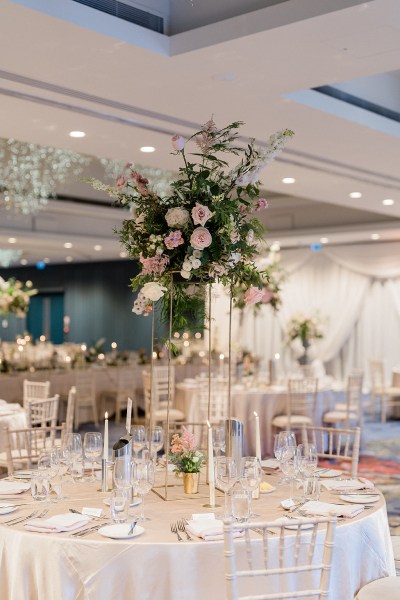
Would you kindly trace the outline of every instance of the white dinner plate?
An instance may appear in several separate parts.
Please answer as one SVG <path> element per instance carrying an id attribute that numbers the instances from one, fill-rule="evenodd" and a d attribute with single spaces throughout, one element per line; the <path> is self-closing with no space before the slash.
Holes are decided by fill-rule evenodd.
<path id="1" fill-rule="evenodd" d="M 329 469 L 325 471 L 320 472 L 319 473 L 317 468 L 316 474 L 318 477 L 323 478 L 334 478 L 339 476 L 342 475 L 342 471 L 333 469 Z"/>
<path id="2" fill-rule="evenodd" d="M 13 478 L 16 479 L 31 479 L 33 471 L 21 471 L 23 470 L 15 472 L 14 471 Z"/>
<path id="3" fill-rule="evenodd" d="M 347 502 L 359 504 L 368 504 L 377 502 L 379 500 L 380 496 L 375 494 L 360 494 L 358 495 L 340 495 L 340 499 L 341 499 Z"/>
<path id="4" fill-rule="evenodd" d="M 142 499 L 140 498 L 136 498 L 130 503 L 130 507 L 133 507 L 138 505 L 142 503 Z M 103 503 L 108 506 L 110 506 L 110 499 L 109 497 L 103 499 Z"/>
<path id="5" fill-rule="evenodd" d="M 114 539 L 128 539 L 136 537 L 144 533 L 145 529 L 137 524 L 132 533 L 133 534 L 128 535 L 129 530 L 132 524 L 129 523 L 118 524 L 108 525 L 103 527 L 98 530 L 98 533 L 103 536 Z"/>
<path id="6" fill-rule="evenodd" d="M 17 506 L 14 505 L 9 503 L 0 503 L 0 515 L 5 515 L 15 511 L 16 509 L 17 511 Z"/>

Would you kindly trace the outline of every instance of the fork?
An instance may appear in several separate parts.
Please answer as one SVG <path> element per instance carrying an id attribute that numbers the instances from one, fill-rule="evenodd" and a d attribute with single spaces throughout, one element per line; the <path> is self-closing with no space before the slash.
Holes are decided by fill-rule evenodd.
<path id="1" fill-rule="evenodd" d="M 8 521 L 3 522 L 2 525 L 6 525 L 9 526 L 17 524 L 30 519 L 31 518 L 38 516 L 39 511 L 36 510 L 31 513 L 30 514 L 23 517 L 20 516 L 16 518 L 14 518 Z"/>
<path id="2" fill-rule="evenodd" d="M 188 541 L 193 541 L 193 540 L 187 531 L 186 528 L 185 522 L 183 520 L 179 520 L 177 523 L 178 530 L 185 533 Z"/>
<path id="3" fill-rule="evenodd" d="M 95 532 L 103 526 L 104 525 L 100 524 L 77 532 L 73 532 L 71 535 L 71 536 L 78 537 L 82 537 L 90 534 Z"/>
<path id="4" fill-rule="evenodd" d="M 183 541 L 183 539 L 180 535 L 178 530 L 177 523 L 171 523 L 170 528 L 171 526 L 171 532 L 176 534 L 179 542 Z"/>

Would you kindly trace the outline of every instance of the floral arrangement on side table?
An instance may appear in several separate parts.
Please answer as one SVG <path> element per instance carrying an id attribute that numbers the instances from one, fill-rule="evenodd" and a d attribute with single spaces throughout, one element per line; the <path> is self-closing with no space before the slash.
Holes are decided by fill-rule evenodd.
<path id="1" fill-rule="evenodd" d="M 32 288 L 32 283 L 29 281 L 24 284 L 20 281 L 14 278 L 5 280 L 0 276 L 0 315 L 11 313 L 19 317 L 24 317 L 28 310 L 31 296 L 37 294 L 37 290 Z"/>
<path id="2" fill-rule="evenodd" d="M 131 257 L 139 260 L 142 270 L 130 283 L 134 290 L 141 288 L 132 310 L 137 314 L 149 314 L 153 302 L 161 301 L 162 316 L 169 321 L 169 287 L 172 273 L 193 286 L 176 285 L 173 292 L 174 316 L 174 331 L 193 326 L 193 313 L 200 318 L 204 316 L 204 296 L 198 292 L 198 284 L 211 283 L 217 280 L 228 286 L 242 285 L 246 288 L 263 286 L 263 277 L 252 260 L 258 255 L 258 245 L 263 235 L 263 225 L 251 214 L 267 207 L 267 201 L 260 197 L 259 176 L 262 169 L 281 151 L 293 132 L 287 129 L 272 135 L 265 146 L 257 148 L 253 139 L 246 146 L 238 138 L 238 130 L 242 123 L 237 121 L 219 130 L 212 119 L 187 140 L 177 134 L 172 139 L 173 152 L 183 159 L 184 166 L 180 168 L 178 178 L 172 182 L 170 194 L 161 198 L 151 187 L 147 178 L 138 173 L 132 164 L 128 163 L 124 172 L 118 175 L 115 187 L 105 185 L 96 180 L 88 180 L 94 188 L 106 191 L 122 205 L 130 208 L 132 217 L 125 220 L 119 233 L 121 242 Z M 230 167 L 223 154 L 242 157 L 235 166 Z M 194 143 L 193 161 L 188 159 L 186 152 L 189 142 Z"/>
<path id="3" fill-rule="evenodd" d="M 298 359 L 300 364 L 308 364 L 309 361 L 307 351 L 313 339 L 320 339 L 324 337 L 322 326 L 320 320 L 317 316 L 312 317 L 299 314 L 292 317 L 288 322 L 286 335 L 289 343 L 298 338 L 301 342 L 304 349 L 303 355 Z"/>

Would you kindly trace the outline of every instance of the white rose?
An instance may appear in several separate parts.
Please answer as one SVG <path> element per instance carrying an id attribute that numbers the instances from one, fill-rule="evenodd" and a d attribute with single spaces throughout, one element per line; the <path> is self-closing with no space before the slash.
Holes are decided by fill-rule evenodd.
<path id="1" fill-rule="evenodd" d="M 192 263 L 187 260 L 185 260 L 182 265 L 182 269 L 185 271 L 191 271 L 192 267 Z"/>
<path id="2" fill-rule="evenodd" d="M 241 259 L 242 258 L 240 253 L 239 252 L 235 252 L 230 254 L 230 259 L 229 261 L 231 265 L 236 265 Z"/>
<path id="3" fill-rule="evenodd" d="M 189 221 L 190 216 L 189 212 L 185 209 L 179 207 L 169 208 L 165 216 L 166 221 L 169 227 L 182 227 L 186 225 Z"/>
<path id="4" fill-rule="evenodd" d="M 165 291 L 167 291 L 167 288 L 158 284 L 157 282 L 151 282 L 144 284 L 141 290 L 142 294 L 147 298 L 154 302 L 158 301 L 164 294 Z"/>
<path id="5" fill-rule="evenodd" d="M 194 250 L 192 256 L 195 258 L 200 258 L 202 254 L 202 251 L 200 250 Z"/>
<path id="6" fill-rule="evenodd" d="M 192 262 L 192 267 L 193 269 L 197 269 L 201 267 L 201 261 L 198 259 L 193 259 Z"/>
<path id="7" fill-rule="evenodd" d="M 190 272 L 182 269 L 180 273 L 181 277 L 185 279 L 189 279 L 191 275 Z"/>

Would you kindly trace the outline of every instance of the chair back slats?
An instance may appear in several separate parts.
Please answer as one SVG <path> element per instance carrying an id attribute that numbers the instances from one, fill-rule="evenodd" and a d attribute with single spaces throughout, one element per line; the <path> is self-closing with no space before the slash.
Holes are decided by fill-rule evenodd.
<path id="1" fill-rule="evenodd" d="M 42 400 L 28 400 L 27 411 L 27 421 L 28 427 L 35 427 L 33 426 L 45 427 L 49 426 L 54 427 L 57 425 L 59 401 L 59 396 L 58 394 L 53 397 Z"/>
<path id="2" fill-rule="evenodd" d="M 335 514 L 328 517 L 315 519 L 294 523 L 290 530 L 286 529 L 284 523 L 270 522 L 232 524 L 230 520 L 224 520 L 224 545 L 225 567 L 228 598 L 232 600 L 270 600 L 308 598 L 317 598 L 321 600 L 328 596 L 330 573 L 333 555 L 336 521 Z M 234 531 L 244 530 L 245 553 L 243 553 L 242 544 L 234 543 Z M 256 529 L 263 539 L 249 536 L 250 529 Z"/>
<path id="3" fill-rule="evenodd" d="M 313 444 L 316 446 L 318 458 L 327 459 L 334 459 L 351 463 L 351 474 L 356 478 L 358 469 L 360 440 L 360 427 L 350 428 L 318 427 L 306 425 L 302 427 L 302 443 L 306 445 Z"/>
<path id="4" fill-rule="evenodd" d="M 41 382 L 37 381 L 32 381 L 24 379 L 23 384 L 23 405 L 26 409 L 28 400 L 45 399 L 49 397 L 50 391 L 50 381 Z"/>
<path id="5" fill-rule="evenodd" d="M 40 454 L 44 450 L 54 445 L 57 437 L 63 440 L 65 435 L 65 424 L 60 426 L 48 427 L 36 427 L 20 429 L 10 429 L 6 427 L 3 429 L 5 437 L 7 465 L 8 475 L 12 475 L 16 469 L 29 468 L 36 464 Z"/>
<path id="6" fill-rule="evenodd" d="M 292 415 L 302 415 L 313 419 L 315 413 L 318 389 L 318 378 L 303 377 L 305 378 L 299 378 L 289 379 L 288 384 L 287 407 L 286 411 L 290 424 Z"/>

